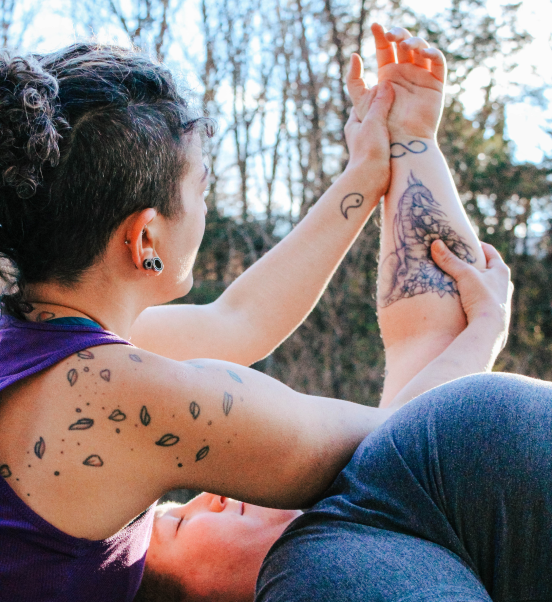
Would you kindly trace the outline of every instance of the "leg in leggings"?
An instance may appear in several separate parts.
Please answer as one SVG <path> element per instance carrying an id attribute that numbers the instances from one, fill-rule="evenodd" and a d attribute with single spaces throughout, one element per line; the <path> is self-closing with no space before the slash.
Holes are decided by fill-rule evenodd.
<path id="1" fill-rule="evenodd" d="M 491 374 L 466 377 L 428 392 L 406 406 L 362 443 L 355 455 L 327 493 L 327 497 L 293 523 L 267 556 L 259 577 L 257 600 L 262 602 L 316 600 L 324 601 L 485 600 L 485 590 L 494 602 L 552 600 L 552 384 L 510 375 Z"/>

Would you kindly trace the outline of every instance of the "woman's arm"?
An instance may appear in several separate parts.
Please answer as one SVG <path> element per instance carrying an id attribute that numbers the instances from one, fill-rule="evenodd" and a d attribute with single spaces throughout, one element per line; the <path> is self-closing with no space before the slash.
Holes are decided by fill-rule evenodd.
<path id="1" fill-rule="evenodd" d="M 437 145 L 436 134 L 441 115 L 446 67 L 443 55 L 420 38 L 412 38 L 405 29 L 395 28 L 386 34 L 381 26 L 375 24 L 372 28 L 375 37 L 379 81 L 390 81 L 395 89 L 395 101 L 389 117 L 392 180 L 384 201 L 378 276 L 378 317 L 386 354 L 386 380 L 381 404 L 385 405 L 421 370 L 443 351 L 467 326 L 455 281 L 437 267 L 431 258 L 430 247 L 433 240 L 441 239 L 463 260 L 479 268 L 485 268 L 485 258 L 460 201 L 445 160 Z M 361 77 L 359 61 L 349 78 L 348 85 L 357 112 L 362 115 L 363 100 L 369 96 Z"/>
<path id="2" fill-rule="evenodd" d="M 264 358 L 299 326 L 315 305 L 344 256 L 360 232 L 388 186 L 390 170 L 388 157 L 389 139 L 386 122 L 393 95 L 391 87 L 383 87 L 376 98 L 372 95 L 362 125 L 354 115 L 345 131 L 351 158 L 346 170 L 317 202 L 301 222 L 279 244 L 247 270 L 214 303 L 203 306 L 170 306 L 151 308 L 142 313 L 132 328 L 131 339 L 136 345 L 166 357 L 181 360 L 199 356 L 223 359 L 246 365 Z"/>
<path id="3" fill-rule="evenodd" d="M 394 398 L 389 405 L 389 409 L 398 408 L 417 396 L 433 388 L 461 377 L 480 372 L 487 372 L 491 370 L 498 355 L 506 344 L 510 314 L 510 307 L 513 287 L 510 281 L 510 271 L 492 245 L 481 243 L 487 263 L 485 270 L 478 270 L 461 260 L 448 249 L 440 240 L 432 244 L 432 255 L 437 265 L 446 273 L 454 278 L 458 287 L 463 309 L 467 318 L 468 325 L 440 355 L 433 360 L 412 379 Z"/>

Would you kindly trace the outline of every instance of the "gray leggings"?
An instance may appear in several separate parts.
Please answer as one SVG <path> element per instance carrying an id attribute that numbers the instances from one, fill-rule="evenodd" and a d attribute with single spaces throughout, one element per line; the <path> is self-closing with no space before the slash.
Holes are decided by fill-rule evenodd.
<path id="1" fill-rule="evenodd" d="M 514 375 L 488 374 L 463 378 L 429 392 L 414 400 L 363 441 L 352 459 L 320 502 L 295 521 L 271 549 L 262 567 L 257 586 L 257 602 L 362 602 L 480 601 L 521 602 L 552 600 L 552 384 Z"/>

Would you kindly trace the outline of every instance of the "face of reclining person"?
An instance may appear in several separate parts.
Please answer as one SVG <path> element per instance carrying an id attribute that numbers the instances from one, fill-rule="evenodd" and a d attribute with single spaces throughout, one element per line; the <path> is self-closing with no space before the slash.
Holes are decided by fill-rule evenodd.
<path id="1" fill-rule="evenodd" d="M 260 507 L 207 493 L 203 493 L 185 505 L 169 504 L 160 506 L 157 511 L 151 541 L 147 555 L 147 565 L 158 573 L 171 575 L 184 585 L 185 590 L 192 599 L 232 602 L 253 601 L 255 582 L 263 560 L 271 546 L 293 519 L 302 513 L 296 510 L 278 510 Z"/>

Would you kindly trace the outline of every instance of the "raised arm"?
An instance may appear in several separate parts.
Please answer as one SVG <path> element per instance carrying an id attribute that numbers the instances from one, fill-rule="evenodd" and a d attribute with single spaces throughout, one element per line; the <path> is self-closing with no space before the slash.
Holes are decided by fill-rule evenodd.
<path id="1" fill-rule="evenodd" d="M 131 335 L 134 344 L 158 354 L 178 360 L 200 357 L 224 359 L 247 366 L 266 356 L 296 329 L 310 312 L 327 286 L 329 280 L 365 224 L 371 213 L 388 187 L 390 174 L 388 157 L 389 139 L 386 122 L 393 95 L 392 88 L 383 86 L 377 97 L 372 93 L 361 124 L 353 114 L 345 131 L 351 159 L 345 171 L 316 203 L 301 222 L 274 248 L 241 275 L 214 303 L 203 306 L 170 306 L 151 308 L 142 313 L 133 327 Z"/>
<path id="2" fill-rule="evenodd" d="M 378 24 L 371 27 L 375 37 L 379 81 L 390 81 L 395 89 L 395 100 L 389 119 L 392 181 L 384 202 L 378 275 L 378 314 L 386 355 L 386 374 L 382 405 L 388 404 L 407 383 L 445 349 L 467 325 L 454 279 L 438 268 L 431 257 L 430 247 L 433 240 L 440 239 L 460 258 L 480 269 L 485 267 L 485 257 L 461 203 L 445 160 L 437 145 L 436 134 L 442 111 L 446 66 L 442 53 L 419 38 L 414 38 L 403 28 L 395 28 L 387 33 Z M 355 106 L 362 107 L 364 98 L 368 96 L 358 67 L 350 76 L 348 84 Z"/>

